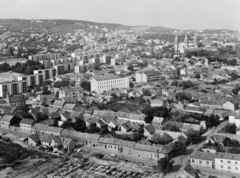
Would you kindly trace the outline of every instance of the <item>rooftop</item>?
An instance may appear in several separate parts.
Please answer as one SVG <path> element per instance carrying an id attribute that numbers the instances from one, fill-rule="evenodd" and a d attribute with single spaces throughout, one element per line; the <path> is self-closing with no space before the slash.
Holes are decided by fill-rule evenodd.
<path id="1" fill-rule="evenodd" d="M 101 76 L 103 77 L 97 76 L 92 77 L 97 81 L 112 80 L 116 79 L 127 78 L 127 76 L 112 75 L 109 75 L 105 76 Z"/>

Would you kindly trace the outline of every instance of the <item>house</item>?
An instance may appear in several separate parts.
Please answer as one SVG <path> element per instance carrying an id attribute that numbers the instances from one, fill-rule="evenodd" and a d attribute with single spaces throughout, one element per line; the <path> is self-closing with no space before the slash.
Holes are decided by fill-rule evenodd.
<path id="1" fill-rule="evenodd" d="M 100 120 L 96 122 L 96 126 L 101 129 L 102 128 L 106 127 L 107 125 L 101 118 Z"/>
<path id="2" fill-rule="evenodd" d="M 20 131 L 24 132 L 31 133 L 32 127 L 35 123 L 35 120 L 31 119 L 22 119 L 20 122 Z"/>
<path id="3" fill-rule="evenodd" d="M 53 136 L 51 137 L 52 141 L 51 146 L 53 147 L 57 147 L 57 148 L 62 145 L 62 141 L 60 136 Z"/>
<path id="4" fill-rule="evenodd" d="M 176 178 L 199 178 L 199 177 L 196 170 L 190 165 L 188 164 L 183 168 L 185 169 L 180 170 L 177 174 Z"/>
<path id="5" fill-rule="evenodd" d="M 235 100 L 231 100 L 226 102 L 222 105 L 223 110 L 224 109 L 234 111 L 238 109 L 239 109 L 239 101 Z"/>
<path id="6" fill-rule="evenodd" d="M 91 125 L 96 124 L 97 120 L 94 118 L 90 118 L 85 121 L 86 125 L 86 127 L 90 127 Z"/>
<path id="7" fill-rule="evenodd" d="M 212 153 L 201 152 L 197 151 L 191 158 L 191 165 L 195 167 L 196 166 L 201 167 L 218 170 L 218 171 L 222 171 L 234 173 L 240 173 L 239 165 L 240 163 L 240 155 L 238 154 L 226 153 L 222 152 Z"/>
<path id="8" fill-rule="evenodd" d="M 67 103 L 63 106 L 62 110 L 64 111 L 68 111 L 71 112 L 75 109 L 76 105 L 76 104 L 71 103 Z"/>
<path id="9" fill-rule="evenodd" d="M 40 145 L 40 139 L 37 133 L 34 134 L 29 136 L 28 137 L 28 145 L 36 147 L 36 146 Z"/>
<path id="10" fill-rule="evenodd" d="M 51 147 L 52 145 L 52 140 L 50 135 L 46 134 L 38 134 L 41 145 L 43 145 L 45 147 Z"/>
<path id="11" fill-rule="evenodd" d="M 129 122 L 126 122 L 124 123 L 120 126 L 122 134 L 123 133 L 127 133 L 131 131 L 131 129 L 129 125 Z"/>
<path id="12" fill-rule="evenodd" d="M 147 124 L 144 128 L 144 136 L 147 137 L 151 136 L 155 131 L 155 129 L 153 125 L 149 124 L 148 126 Z"/>
<path id="13" fill-rule="evenodd" d="M 50 106 L 50 107 L 55 108 L 57 108 L 62 109 L 65 104 L 65 101 L 61 100 L 55 100 L 53 104 L 51 105 Z"/>
<path id="14" fill-rule="evenodd" d="M 14 125 L 19 124 L 20 119 L 15 116 L 11 115 L 7 115 L 7 114 L 3 116 L 0 120 L 0 127 L 4 129 L 9 129 L 11 125 Z"/>
<path id="15" fill-rule="evenodd" d="M 211 153 L 204 152 L 200 152 L 198 151 L 193 155 L 191 157 L 191 165 L 195 167 L 201 167 L 214 169 L 215 167 L 215 155 Z"/>
<path id="16" fill-rule="evenodd" d="M 63 148 L 67 150 L 67 151 L 71 151 L 75 148 L 76 142 L 69 138 L 62 138 L 62 144 Z"/>
<path id="17" fill-rule="evenodd" d="M 9 98 L 9 105 L 12 106 L 18 106 L 25 105 L 25 99 L 23 95 L 21 94 L 18 94 L 14 95 L 10 95 Z"/>
<path id="18" fill-rule="evenodd" d="M 164 120 L 164 118 L 162 117 L 157 117 L 155 116 L 152 121 L 152 125 L 156 128 L 154 129 L 160 129 L 160 127 L 161 127 Z"/>
<path id="19" fill-rule="evenodd" d="M 163 101 L 159 99 L 152 99 L 154 100 L 150 100 L 151 106 L 152 107 L 158 107 L 163 106 Z"/>

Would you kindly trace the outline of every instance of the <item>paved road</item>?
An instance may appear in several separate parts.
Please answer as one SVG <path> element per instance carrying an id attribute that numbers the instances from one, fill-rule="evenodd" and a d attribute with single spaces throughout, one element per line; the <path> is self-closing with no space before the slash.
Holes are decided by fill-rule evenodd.
<path id="1" fill-rule="evenodd" d="M 228 121 L 224 121 L 226 122 L 223 122 L 215 128 L 214 129 L 210 129 L 205 133 L 202 136 L 202 138 L 206 138 L 202 140 L 203 141 L 197 144 L 191 145 L 187 147 L 187 150 L 184 155 L 176 157 L 173 159 L 175 163 L 174 162 L 174 167 L 171 173 L 168 174 L 164 177 L 167 178 L 175 178 L 177 173 L 179 170 L 184 168 L 190 159 L 190 157 L 191 155 L 196 153 L 196 151 L 204 145 L 207 138 L 211 137 L 212 135 L 216 133 L 228 124 Z"/>

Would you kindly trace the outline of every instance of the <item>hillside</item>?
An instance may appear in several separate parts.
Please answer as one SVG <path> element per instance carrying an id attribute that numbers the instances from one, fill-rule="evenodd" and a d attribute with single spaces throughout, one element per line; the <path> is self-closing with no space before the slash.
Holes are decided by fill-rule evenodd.
<path id="1" fill-rule="evenodd" d="M 102 23 L 92 22 L 80 20 L 31 20 L 11 19 L 0 19 L 0 31 L 4 31 L 19 32 L 25 33 L 29 32 L 34 33 L 50 33 L 48 34 L 55 33 L 65 34 L 68 33 L 74 33 L 75 31 L 83 29 L 90 32 L 93 31 L 100 31 L 105 28 L 109 30 L 114 29 L 127 29 L 130 27 L 118 24 Z"/>

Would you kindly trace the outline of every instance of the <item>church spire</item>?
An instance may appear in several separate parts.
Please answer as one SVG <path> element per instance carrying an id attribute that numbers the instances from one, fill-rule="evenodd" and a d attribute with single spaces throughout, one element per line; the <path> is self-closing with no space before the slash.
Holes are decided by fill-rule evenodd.
<path id="1" fill-rule="evenodd" d="M 178 52 L 178 36 L 176 34 L 175 38 L 174 43 L 175 52 Z"/>
<path id="2" fill-rule="evenodd" d="M 188 37 L 186 33 L 184 40 L 184 45 L 185 49 L 188 49 L 189 48 L 188 41 Z"/>
<path id="3" fill-rule="evenodd" d="M 195 34 L 194 37 L 194 47 L 197 48 L 198 47 L 197 34 Z"/>

